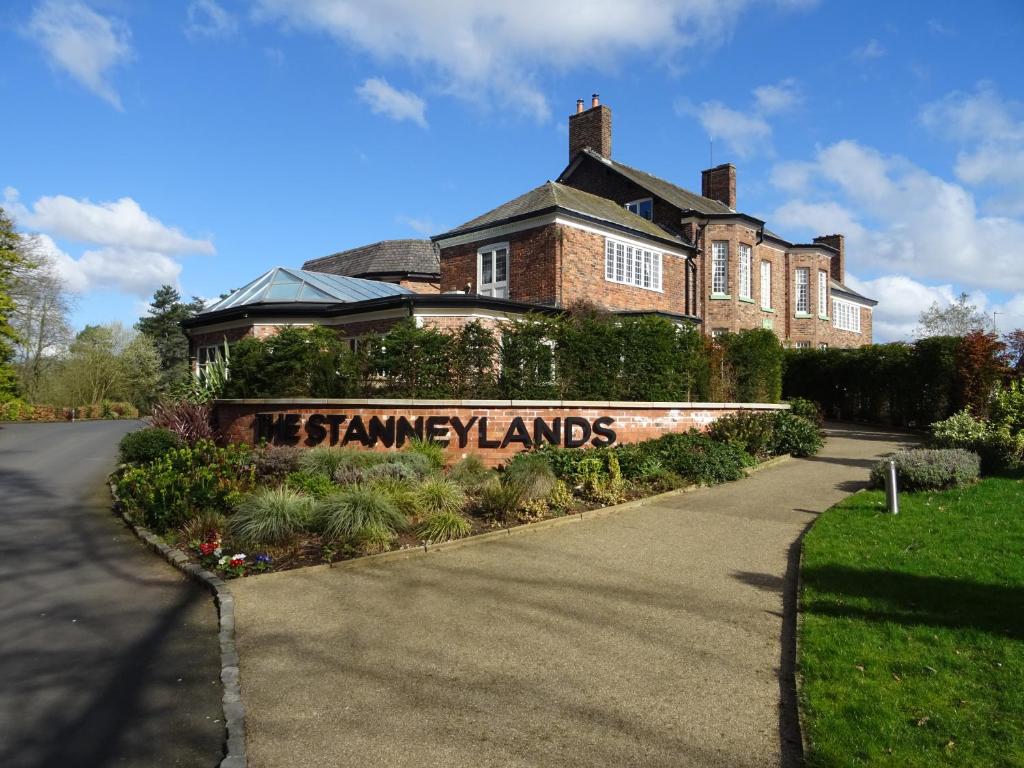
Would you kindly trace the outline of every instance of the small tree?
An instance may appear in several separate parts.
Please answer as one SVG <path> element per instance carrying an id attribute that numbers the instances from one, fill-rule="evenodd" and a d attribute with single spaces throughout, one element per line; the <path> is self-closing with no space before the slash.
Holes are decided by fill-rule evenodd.
<path id="1" fill-rule="evenodd" d="M 964 336 L 957 350 L 956 361 L 960 403 L 971 411 L 979 419 L 987 416 L 992 395 L 1000 381 L 1010 371 L 1007 364 L 1006 345 L 993 333 L 975 331 Z"/>
<path id="2" fill-rule="evenodd" d="M 170 285 L 163 285 L 155 292 L 147 314 L 136 323 L 136 329 L 151 338 L 159 356 L 161 375 L 161 390 L 168 391 L 184 380 L 188 372 L 188 340 L 181 327 L 181 321 L 193 316 L 203 308 L 203 301 L 195 296 L 190 303 L 182 302 L 180 293 Z"/>
<path id="3" fill-rule="evenodd" d="M 1008 359 L 1008 363 L 1018 376 L 1024 375 L 1024 329 L 1017 329 L 1005 335 L 1004 340 L 1006 347 Z"/>
<path id="4" fill-rule="evenodd" d="M 964 336 L 971 332 L 984 330 L 987 324 L 987 317 L 974 305 L 968 303 L 969 297 L 968 293 L 961 293 L 957 300 L 943 307 L 936 301 L 930 307 L 922 312 L 919 319 L 918 337 L 940 336 Z"/>
<path id="5" fill-rule="evenodd" d="M 18 270 L 24 267 L 26 263 L 21 250 L 22 238 L 16 230 L 14 223 L 0 207 L 0 403 L 13 399 L 17 394 L 16 371 L 11 363 L 14 353 L 13 345 L 19 341 L 19 334 L 10 322 L 16 306 L 12 293 Z"/>
<path id="6" fill-rule="evenodd" d="M 496 364 L 498 353 L 498 343 L 493 332 L 478 321 L 473 321 L 463 326 L 460 331 L 453 336 L 451 348 L 450 370 L 455 396 L 462 398 L 486 398 L 494 395 L 497 388 Z"/>

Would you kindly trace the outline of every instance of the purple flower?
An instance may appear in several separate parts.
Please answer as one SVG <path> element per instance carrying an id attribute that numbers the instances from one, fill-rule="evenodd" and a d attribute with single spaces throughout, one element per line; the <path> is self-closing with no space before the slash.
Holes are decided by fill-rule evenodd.
<path id="1" fill-rule="evenodd" d="M 259 554 L 255 555 L 254 559 L 256 563 L 268 564 L 272 563 L 272 559 L 269 555 L 264 553 Z"/>

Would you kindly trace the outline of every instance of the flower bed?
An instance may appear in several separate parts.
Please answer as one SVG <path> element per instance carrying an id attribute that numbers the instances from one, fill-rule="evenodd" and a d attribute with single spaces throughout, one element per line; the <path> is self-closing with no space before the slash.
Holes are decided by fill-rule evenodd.
<path id="1" fill-rule="evenodd" d="M 26 403 L 20 400 L 13 400 L 0 404 L 0 421 L 17 422 L 21 421 L 44 422 L 69 421 L 76 419 L 136 419 L 140 416 L 138 409 L 130 403 L 105 401 L 97 404 L 82 405 L 75 407 L 67 407 Z"/>
<path id="2" fill-rule="evenodd" d="M 711 434 L 695 432 L 667 434 L 654 440 L 602 448 L 566 449 L 548 445 L 516 456 L 498 470 L 490 469 L 473 454 L 447 467 L 442 445 L 415 441 L 399 452 L 386 453 L 349 448 L 255 448 L 238 444 L 220 447 L 206 440 L 178 447 L 170 440 L 126 438 L 122 455 L 138 455 L 142 442 L 148 452 L 166 444 L 165 453 L 144 463 L 124 464 L 115 477 L 119 499 L 135 517 L 210 570 L 230 578 L 335 561 L 388 551 L 422 546 L 611 505 L 694 484 L 709 485 L 738 479 L 759 460 L 786 453 L 809 455 L 821 447 L 820 432 L 812 422 L 784 411 L 722 417 Z"/>

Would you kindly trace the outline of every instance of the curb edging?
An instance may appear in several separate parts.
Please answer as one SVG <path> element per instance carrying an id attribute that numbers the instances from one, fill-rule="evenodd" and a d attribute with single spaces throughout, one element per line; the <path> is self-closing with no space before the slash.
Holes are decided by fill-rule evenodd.
<path id="1" fill-rule="evenodd" d="M 108 482 L 113 501 L 112 509 L 147 547 L 164 558 L 167 562 L 211 592 L 218 612 L 218 637 L 220 648 L 220 679 L 223 687 L 222 706 L 225 728 L 223 748 L 224 755 L 218 764 L 219 768 L 248 768 L 245 746 L 245 709 L 241 699 L 239 657 L 235 642 L 234 598 L 226 582 L 215 574 L 190 561 L 185 553 L 164 543 L 157 535 L 135 522 L 117 495 L 115 483 Z"/>

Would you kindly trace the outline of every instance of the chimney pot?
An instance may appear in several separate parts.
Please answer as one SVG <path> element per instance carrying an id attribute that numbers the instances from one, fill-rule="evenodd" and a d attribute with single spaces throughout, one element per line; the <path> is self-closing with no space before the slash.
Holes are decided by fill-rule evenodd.
<path id="1" fill-rule="evenodd" d="M 611 158 L 612 141 L 611 110 L 608 106 L 599 104 L 599 94 L 593 94 L 594 106 L 588 110 L 583 110 L 583 99 L 577 100 L 577 112 L 569 115 L 569 158 L 571 162 L 581 150 L 588 148 L 606 158 Z"/>
<path id="2" fill-rule="evenodd" d="M 584 101 L 582 98 L 578 98 L 576 104 L 576 113 L 578 114 L 584 112 Z"/>
<path id="3" fill-rule="evenodd" d="M 592 107 L 598 107 L 600 104 L 599 98 L 599 94 L 595 93 L 593 94 L 592 95 Z"/>

